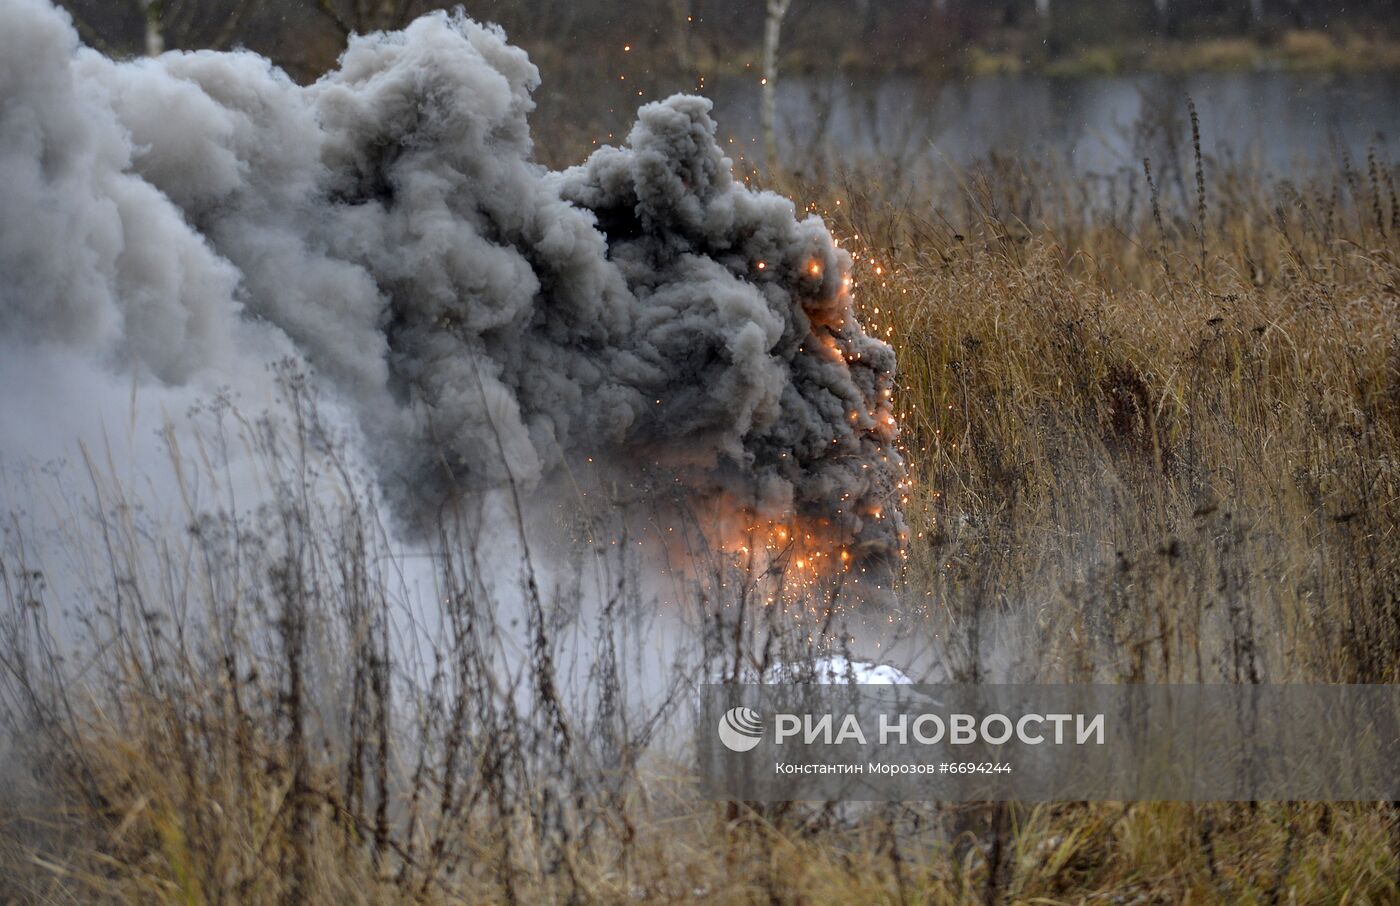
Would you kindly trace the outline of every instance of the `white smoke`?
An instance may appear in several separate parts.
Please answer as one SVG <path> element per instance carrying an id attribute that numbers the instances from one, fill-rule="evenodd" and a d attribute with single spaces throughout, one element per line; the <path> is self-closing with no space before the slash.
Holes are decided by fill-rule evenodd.
<path id="1" fill-rule="evenodd" d="M 571 460 L 588 457 L 656 469 L 700 500 L 721 496 L 766 518 L 810 517 L 865 554 L 888 555 L 903 532 L 894 494 L 902 473 L 888 401 L 894 364 L 891 348 L 865 334 L 850 308 L 849 259 L 815 216 L 799 220 L 789 200 L 739 185 L 715 139 L 709 101 L 684 95 L 644 106 L 624 147 L 603 148 L 578 167 L 554 173 L 533 162 L 528 121 L 539 72 L 499 29 L 446 13 L 429 14 L 399 32 L 352 37 L 338 69 L 303 87 L 255 53 L 172 52 L 155 59 L 115 62 L 81 45 L 68 17 L 44 0 L 0 0 L 0 344 L 50 362 L 76 356 L 116 381 L 166 388 L 252 384 L 271 361 L 294 355 L 352 415 L 385 494 L 407 526 L 425 522 L 448 500 L 503 485 L 538 486 Z M 4 393 L 10 413 L 41 393 L 44 368 L 9 367 Z M 0 454 L 17 446 L 7 423 Z"/>

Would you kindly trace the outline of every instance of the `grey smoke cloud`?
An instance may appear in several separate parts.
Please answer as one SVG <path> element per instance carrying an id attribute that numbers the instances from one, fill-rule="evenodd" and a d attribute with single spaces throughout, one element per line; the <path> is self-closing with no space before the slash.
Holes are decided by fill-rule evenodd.
<path id="1" fill-rule="evenodd" d="M 43 0 L 0 0 L 0 339 L 64 351 L 172 387 L 290 355 L 302 358 L 354 414 L 386 495 L 409 525 L 430 516 L 446 499 L 514 482 L 535 487 L 572 458 L 595 456 L 671 471 L 699 499 L 720 495 L 769 519 L 796 515 L 828 522 L 834 535 L 873 555 L 895 551 L 902 528 L 894 491 L 903 474 L 887 400 L 895 363 L 890 347 L 864 333 L 851 308 L 848 258 L 815 215 L 800 220 L 789 200 L 735 182 L 704 98 L 678 96 L 642 107 L 624 147 L 604 147 L 579 166 L 555 173 L 533 162 L 528 120 L 539 71 L 498 29 L 445 13 L 424 16 L 401 32 L 353 37 L 337 70 L 302 87 L 255 53 L 193 52 L 117 63 L 81 46 L 68 18 Z"/>

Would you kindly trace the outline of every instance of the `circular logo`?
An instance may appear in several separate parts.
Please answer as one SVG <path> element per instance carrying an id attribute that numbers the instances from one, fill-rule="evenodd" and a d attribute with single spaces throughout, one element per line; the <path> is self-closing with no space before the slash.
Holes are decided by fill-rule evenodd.
<path id="1" fill-rule="evenodd" d="M 763 727 L 760 715 L 755 711 L 746 707 L 736 707 L 727 711 L 720 720 L 718 726 L 718 734 L 721 741 L 729 750 L 736 752 L 746 752 L 756 747 L 761 740 Z"/>

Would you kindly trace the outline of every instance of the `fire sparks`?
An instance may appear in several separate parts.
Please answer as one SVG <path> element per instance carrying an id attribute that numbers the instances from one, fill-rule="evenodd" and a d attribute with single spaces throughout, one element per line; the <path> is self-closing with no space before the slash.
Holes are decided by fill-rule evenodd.
<path id="1" fill-rule="evenodd" d="M 814 589 L 820 581 L 836 578 L 851 569 L 855 558 L 850 550 L 840 542 L 830 521 L 826 519 L 806 519 L 795 517 L 786 522 L 750 517 L 721 541 L 721 549 L 732 556 L 751 577 L 776 580 L 777 588 L 766 597 L 771 601 L 787 600 Z"/>
<path id="2" fill-rule="evenodd" d="M 815 616 L 885 596 L 910 555 L 902 512 L 911 504 L 912 483 L 903 470 L 899 434 L 904 406 L 896 405 L 894 363 L 887 350 L 867 338 L 893 339 L 902 299 L 892 288 L 906 283 L 897 265 L 885 256 L 873 257 L 859 236 L 848 236 L 822 249 L 812 248 L 798 258 L 765 250 L 748 258 L 748 280 L 791 289 L 808 318 L 808 331 L 792 349 L 807 360 L 792 367 L 848 370 L 831 385 L 844 388 L 825 445 L 837 487 L 829 501 L 814 493 L 797 495 L 804 503 L 772 504 L 741 496 L 688 500 L 697 534 L 662 530 L 670 561 L 702 574 L 717 564 L 712 555 L 718 553 L 717 589 L 744 589 L 745 600 L 764 602 L 788 615 Z M 774 483 L 827 480 L 812 470 L 788 472 L 788 452 L 773 452 Z M 711 556 L 696 558 L 696 545 Z M 782 490 L 771 496 L 781 502 Z"/>
<path id="3" fill-rule="evenodd" d="M 868 462 L 860 462 L 860 469 L 870 475 L 868 486 L 857 495 L 844 494 L 829 518 L 792 515 L 776 518 L 758 516 L 743 507 L 724 508 L 716 521 L 720 549 L 757 585 L 770 582 L 761 598 L 784 608 L 785 612 L 833 605 L 835 589 L 847 582 L 880 588 L 880 579 L 868 572 L 870 551 L 854 549 L 853 543 L 872 523 L 892 527 L 898 534 L 899 551 L 883 551 L 904 561 L 907 534 L 900 529 L 899 507 L 908 502 L 907 483 L 901 470 L 885 489 Z M 898 435 L 891 371 L 877 370 L 872 395 L 856 403 L 847 413 L 850 432 L 839 432 L 830 442 L 839 449 L 848 448 L 856 455 L 867 456 L 873 443 L 882 462 L 897 463 L 898 458 L 892 447 Z M 829 328 L 814 317 L 812 334 L 800 350 L 853 369 L 874 367 L 860 361 L 860 352 L 852 348 L 852 336 L 845 327 Z M 805 269 L 814 276 L 821 272 L 821 262 L 809 261 Z M 850 285 L 850 275 L 843 275 L 843 284 Z"/>

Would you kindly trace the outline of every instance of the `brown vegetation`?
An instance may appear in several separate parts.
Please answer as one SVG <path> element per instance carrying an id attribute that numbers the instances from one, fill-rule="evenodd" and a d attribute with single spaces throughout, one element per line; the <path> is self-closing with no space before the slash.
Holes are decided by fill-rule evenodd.
<path id="1" fill-rule="evenodd" d="M 332 509 L 305 488 L 329 469 L 309 402 L 293 401 L 309 418 L 286 434 L 229 416 L 232 433 L 266 460 L 281 503 L 254 516 L 196 512 L 174 533 L 155 537 L 105 484 L 91 556 L 105 574 L 84 612 L 76 659 L 59 662 L 41 576 L 26 561 L 18 522 L 1 549 L 0 691 L 16 730 L 14 782 L 0 809 L 0 901 L 133 903 L 634 902 L 1390 903 L 1400 897 L 1400 824 L 1387 804 L 1195 804 L 915 805 L 846 811 L 809 804 L 756 810 L 697 801 L 683 769 L 645 751 L 654 726 L 625 717 L 616 696 L 627 667 L 609 619 L 589 639 L 601 666 L 579 701 L 559 695 L 555 599 L 528 583 L 520 612 L 534 644 L 519 675 L 502 675 L 492 653 L 498 605 L 479 585 L 471 535 L 444 529 L 438 591 L 445 622 L 433 648 L 406 659 L 391 640 L 397 575 L 372 509 L 351 491 Z M 930 641 L 954 678 L 1080 681 L 1400 682 L 1400 209 L 1388 160 L 1346 161 L 1306 182 L 1273 185 L 1244 170 L 1222 170 L 1188 152 L 1186 161 L 1155 160 L 1141 178 L 1096 184 L 1004 159 L 952 176 L 882 177 L 827 168 L 786 189 L 825 213 L 856 255 L 865 318 L 898 347 L 905 441 L 918 486 L 907 507 L 915 536 L 895 618 Z M 603 608 L 636 606 L 624 568 Z"/>

